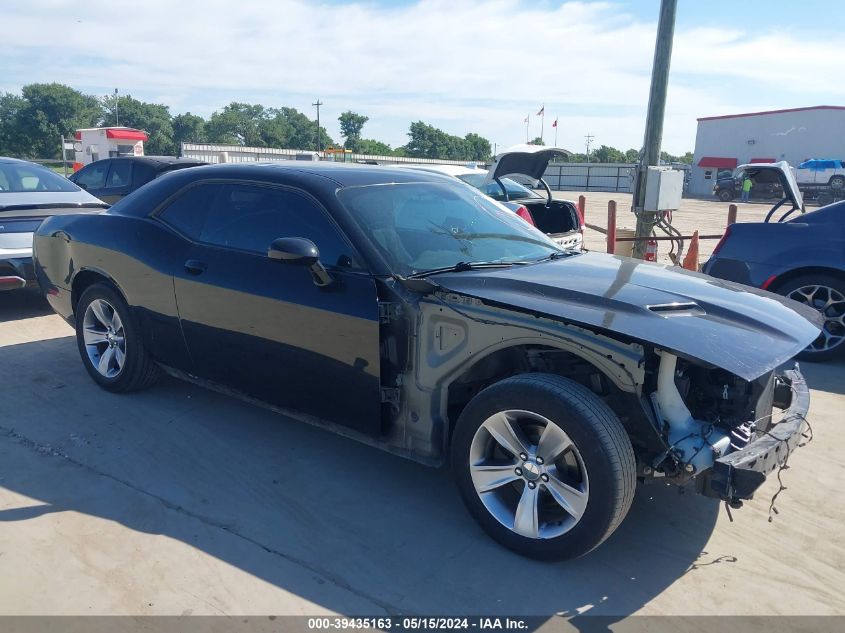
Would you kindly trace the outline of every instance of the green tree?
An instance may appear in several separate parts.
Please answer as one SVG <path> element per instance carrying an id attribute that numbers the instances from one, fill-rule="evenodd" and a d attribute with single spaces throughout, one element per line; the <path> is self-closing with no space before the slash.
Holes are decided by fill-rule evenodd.
<path id="1" fill-rule="evenodd" d="M 625 162 L 630 163 L 638 163 L 640 154 L 639 150 L 631 148 L 625 152 Z"/>
<path id="2" fill-rule="evenodd" d="M 364 125 L 369 119 L 369 117 L 350 111 L 346 111 L 341 114 L 338 119 L 340 124 L 341 134 L 345 140 L 344 147 L 351 149 L 355 152 L 362 153 L 360 147 L 356 147 L 361 139 L 361 131 Z"/>
<path id="3" fill-rule="evenodd" d="M 602 145 L 591 153 L 590 158 L 592 162 L 601 163 L 625 163 L 625 155 L 619 150 L 613 147 Z"/>
<path id="4" fill-rule="evenodd" d="M 259 130 L 259 125 L 267 116 L 263 106 L 236 102 L 232 102 L 224 107 L 221 111 L 213 113 L 205 127 L 208 140 L 214 143 L 254 146 L 266 146 Z"/>
<path id="5" fill-rule="evenodd" d="M 96 126 L 101 121 L 102 111 L 97 98 L 80 92 L 62 84 L 52 83 L 50 84 L 30 84 L 22 88 L 20 99 L 4 98 L 3 127 L 10 126 L 3 134 L 6 144 L 15 149 L 16 154 L 23 157 L 56 158 L 60 157 L 60 135 L 71 137 L 76 129 Z"/>
<path id="6" fill-rule="evenodd" d="M 114 126 L 118 121 L 121 126 L 144 130 L 150 136 L 144 144 L 144 152 L 148 155 L 175 155 L 178 150 L 173 138 L 174 134 L 169 107 L 161 104 L 143 102 L 134 98 L 130 95 L 122 95 L 117 100 L 117 118 L 114 109 L 115 98 L 111 96 L 103 97 L 102 102 L 103 110 L 105 114 L 103 122 L 104 126 Z"/>
<path id="7" fill-rule="evenodd" d="M 172 118 L 173 138 L 173 142 L 178 150 L 183 142 L 188 142 L 201 143 L 206 142 L 205 121 L 202 117 L 189 112 L 177 115 Z"/>
<path id="8" fill-rule="evenodd" d="M 19 126 L 19 113 L 26 106 L 26 101 L 21 96 L 10 93 L 0 94 L 0 155 L 14 156 L 23 155 L 26 149 L 24 144 Z"/>
<path id="9" fill-rule="evenodd" d="M 488 161 L 492 156 L 492 150 L 491 143 L 487 139 L 482 137 L 476 133 L 468 133 L 464 138 L 467 155 L 465 159 L 477 161 Z"/>
<path id="10" fill-rule="evenodd" d="M 545 145 L 545 143 L 542 138 L 538 136 L 533 139 L 529 144 L 534 145 L 546 146 Z"/>
<path id="11" fill-rule="evenodd" d="M 393 150 L 391 149 L 390 145 L 373 139 L 357 139 L 356 142 L 357 149 L 351 148 L 356 153 L 371 155 L 388 156 L 393 154 Z"/>

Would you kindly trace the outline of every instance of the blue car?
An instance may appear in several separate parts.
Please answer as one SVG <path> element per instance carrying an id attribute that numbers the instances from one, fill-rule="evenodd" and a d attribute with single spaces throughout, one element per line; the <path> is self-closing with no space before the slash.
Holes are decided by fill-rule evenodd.
<path id="1" fill-rule="evenodd" d="M 780 169 L 785 196 L 769 214 L 766 222 L 738 223 L 730 226 L 703 269 L 706 274 L 774 292 L 815 308 L 825 319 L 823 331 L 798 357 L 804 360 L 821 361 L 845 354 L 845 201 L 832 204 L 811 212 L 804 212 L 803 201 L 791 174 L 775 165 L 766 168 Z"/>

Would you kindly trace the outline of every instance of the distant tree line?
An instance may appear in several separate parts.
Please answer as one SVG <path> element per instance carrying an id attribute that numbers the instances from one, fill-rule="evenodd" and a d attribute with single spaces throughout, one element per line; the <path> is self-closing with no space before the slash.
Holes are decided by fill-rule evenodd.
<path id="1" fill-rule="evenodd" d="M 317 123 L 294 108 L 232 102 L 206 119 L 190 112 L 172 115 L 168 106 L 140 101 L 129 95 L 99 97 L 85 94 L 66 85 L 52 83 L 25 85 L 20 94 L 0 93 L 0 154 L 28 158 L 60 158 L 59 136 L 71 137 L 76 129 L 103 126 L 121 125 L 145 130 L 150 136 L 144 147 L 147 155 L 177 155 L 182 142 L 213 143 L 296 149 L 317 149 Z M 476 133 L 469 133 L 462 137 L 450 134 L 422 121 L 410 123 L 407 145 L 394 148 L 384 142 L 362 137 L 362 130 L 370 117 L 347 110 L 339 118 L 343 146 L 356 153 L 487 162 L 492 156 L 491 142 Z M 639 151 L 632 148 L 625 152 L 603 145 L 590 153 L 591 162 L 637 162 Z M 321 125 L 319 135 L 321 148 L 340 146 Z M 664 162 L 692 163 L 692 153 L 674 157 L 665 152 L 661 156 Z M 585 154 L 574 154 L 569 160 L 573 162 L 586 162 Z M 543 144 L 538 137 L 533 143 Z"/>
<path id="2" fill-rule="evenodd" d="M 317 123 L 294 108 L 232 102 L 206 119 L 190 112 L 172 115 L 168 106 L 140 101 L 129 95 L 99 97 L 85 94 L 66 85 L 53 83 L 25 85 L 20 94 L 0 93 L 0 154 L 28 158 L 60 158 L 60 135 L 70 138 L 76 129 L 120 125 L 145 130 L 149 136 L 144 152 L 149 155 L 177 155 L 181 142 L 214 143 L 297 149 L 317 149 Z M 491 143 L 474 132 L 459 138 L 422 122 L 411 123 L 408 145 L 394 149 L 379 140 L 362 138 L 361 131 L 369 117 L 348 110 L 339 117 L 344 146 L 357 153 L 484 161 L 491 157 Z M 321 125 L 319 134 L 321 148 L 340 146 Z"/>

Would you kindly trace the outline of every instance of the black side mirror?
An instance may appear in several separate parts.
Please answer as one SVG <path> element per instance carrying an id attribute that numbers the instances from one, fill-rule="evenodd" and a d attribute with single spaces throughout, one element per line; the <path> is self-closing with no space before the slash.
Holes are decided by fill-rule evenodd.
<path id="1" fill-rule="evenodd" d="M 319 249 L 310 239 L 297 237 L 289 237 L 287 238 L 278 238 L 271 243 L 268 249 L 268 257 L 286 264 L 308 267 L 311 272 L 315 285 L 322 286 L 329 286 L 334 280 L 319 260 Z"/>
<path id="2" fill-rule="evenodd" d="M 311 266 L 315 264 L 319 261 L 319 251 L 316 245 L 312 241 L 305 238 L 293 237 L 275 239 L 270 245 L 268 249 L 268 258 L 278 260 L 286 264 L 306 266 Z"/>

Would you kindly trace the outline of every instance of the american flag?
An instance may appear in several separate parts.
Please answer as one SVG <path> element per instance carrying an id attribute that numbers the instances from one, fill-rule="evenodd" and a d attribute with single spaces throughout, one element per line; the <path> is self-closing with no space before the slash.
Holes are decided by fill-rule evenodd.
<path id="1" fill-rule="evenodd" d="M 538 112 L 537 111 L 537 116 L 543 116 L 544 114 L 544 104 Z"/>
<path id="2" fill-rule="evenodd" d="M 558 119 L 556 118 L 553 123 L 552 126 L 554 128 L 556 128 L 558 123 Z"/>

